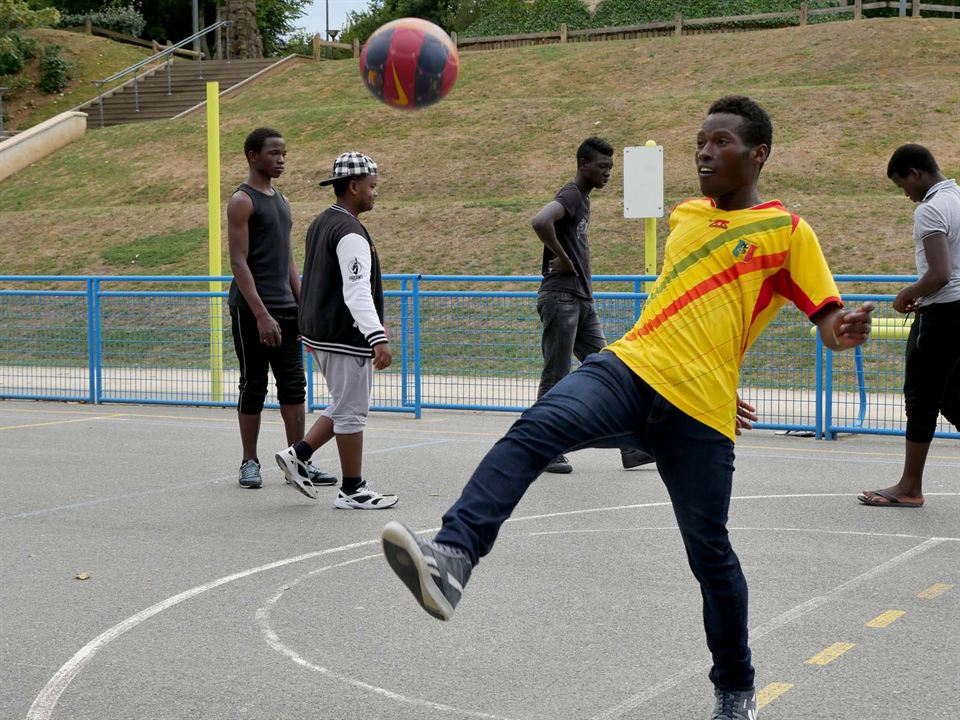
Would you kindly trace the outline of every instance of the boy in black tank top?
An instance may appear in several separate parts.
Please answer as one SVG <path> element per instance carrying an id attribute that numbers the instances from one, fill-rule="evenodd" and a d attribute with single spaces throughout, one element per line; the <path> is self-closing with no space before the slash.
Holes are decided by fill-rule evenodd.
<path id="1" fill-rule="evenodd" d="M 239 476 L 240 486 L 258 489 L 262 484 L 257 448 L 261 417 L 268 386 L 268 369 L 272 369 L 287 440 L 292 443 L 304 436 L 304 406 L 306 381 L 302 365 L 297 316 L 300 292 L 299 272 L 292 254 L 290 235 L 292 220 L 289 204 L 284 196 L 272 186 L 272 180 L 280 176 L 285 168 L 286 145 L 280 133 L 269 128 L 257 128 L 246 138 L 244 150 L 249 166 L 248 178 L 231 197 L 227 210 L 229 251 L 233 275 L 228 302 L 230 309 L 234 342 L 240 368 L 238 415 L 243 454 Z M 314 484 L 331 485 L 336 483 L 336 478 L 310 466 Z"/>

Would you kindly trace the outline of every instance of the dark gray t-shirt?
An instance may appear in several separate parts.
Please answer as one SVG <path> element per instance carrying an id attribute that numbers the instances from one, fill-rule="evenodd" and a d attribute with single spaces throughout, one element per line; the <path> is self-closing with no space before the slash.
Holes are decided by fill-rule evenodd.
<path id="1" fill-rule="evenodd" d="M 555 257 L 554 253 L 544 246 L 542 265 L 543 280 L 539 290 L 560 291 L 569 292 L 587 300 L 592 299 L 591 267 L 588 240 L 588 229 L 590 217 L 590 200 L 588 195 L 582 192 L 574 182 L 570 182 L 561 188 L 554 199 L 565 209 L 564 217 L 555 223 L 555 230 L 559 244 L 567 254 L 576 270 L 578 275 L 567 273 L 550 273 L 549 264 Z"/>

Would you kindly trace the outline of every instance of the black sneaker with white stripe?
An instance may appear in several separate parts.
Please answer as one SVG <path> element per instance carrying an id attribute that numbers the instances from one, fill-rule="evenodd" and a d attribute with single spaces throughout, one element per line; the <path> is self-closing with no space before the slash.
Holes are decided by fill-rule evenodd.
<path id="1" fill-rule="evenodd" d="M 334 503 L 334 507 L 340 509 L 355 509 L 370 510 L 385 509 L 396 505 L 399 499 L 395 494 L 382 494 L 375 491 L 364 482 L 354 493 L 349 494 L 340 489 Z"/>
<path id="2" fill-rule="evenodd" d="M 424 610 L 432 616 L 441 620 L 450 620 L 472 572 L 472 563 L 466 553 L 455 547 L 423 539 L 401 523 L 393 521 L 385 526 L 381 534 L 383 552 L 390 566 L 411 592 Z"/>
<path id="3" fill-rule="evenodd" d="M 715 707 L 710 720 L 757 720 L 757 705 L 755 690 L 739 691 L 725 691 L 715 687 Z"/>

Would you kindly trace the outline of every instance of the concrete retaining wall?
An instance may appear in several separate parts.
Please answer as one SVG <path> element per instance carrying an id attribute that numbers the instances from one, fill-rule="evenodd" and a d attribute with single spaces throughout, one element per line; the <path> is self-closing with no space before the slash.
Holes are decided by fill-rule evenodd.
<path id="1" fill-rule="evenodd" d="M 0 143 L 0 182 L 24 168 L 84 135 L 86 131 L 87 113 L 74 111 L 67 111 L 47 120 Z"/>

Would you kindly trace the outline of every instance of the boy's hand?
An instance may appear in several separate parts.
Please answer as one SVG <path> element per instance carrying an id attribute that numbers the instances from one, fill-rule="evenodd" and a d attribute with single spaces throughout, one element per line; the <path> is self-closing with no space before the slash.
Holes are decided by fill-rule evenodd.
<path id="1" fill-rule="evenodd" d="M 389 343 L 380 343 L 373 347 L 374 354 L 373 361 L 373 367 L 378 370 L 383 370 L 390 366 L 392 359 L 392 354 Z"/>
<path id="2" fill-rule="evenodd" d="M 757 421 L 759 416 L 755 413 L 755 407 L 740 398 L 739 394 L 737 394 L 736 424 L 735 429 L 735 433 L 738 437 L 742 434 L 740 429 L 748 430 L 752 429 L 752 422 Z"/>
<path id="3" fill-rule="evenodd" d="M 569 257 L 565 256 L 559 256 L 549 262 L 548 267 L 550 274 L 569 274 L 578 275 Z"/>
<path id="4" fill-rule="evenodd" d="M 834 316 L 833 329 L 837 343 L 840 348 L 853 348 L 863 344 L 869 337 L 871 331 L 872 315 L 876 305 L 867 301 L 854 311 L 840 311 Z"/>
<path id="5" fill-rule="evenodd" d="M 893 306 L 896 311 L 904 314 L 917 311 L 918 306 L 917 298 L 910 298 L 906 289 L 900 291 L 893 301 Z"/>

